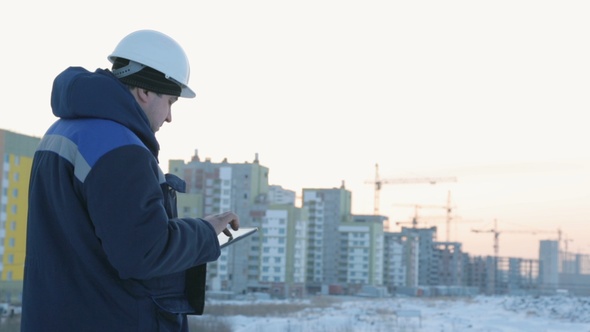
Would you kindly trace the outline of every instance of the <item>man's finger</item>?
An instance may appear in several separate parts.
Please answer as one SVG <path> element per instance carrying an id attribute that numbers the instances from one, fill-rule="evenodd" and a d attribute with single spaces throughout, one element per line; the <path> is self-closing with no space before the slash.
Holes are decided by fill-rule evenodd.
<path id="1" fill-rule="evenodd" d="M 223 231 L 224 234 L 231 238 L 233 238 L 233 236 L 231 232 L 228 230 L 230 229 L 224 228 Z"/>
<path id="2" fill-rule="evenodd" d="M 239 221 L 236 215 L 236 218 L 231 220 L 230 223 L 231 226 L 233 230 L 238 230 L 239 228 Z"/>

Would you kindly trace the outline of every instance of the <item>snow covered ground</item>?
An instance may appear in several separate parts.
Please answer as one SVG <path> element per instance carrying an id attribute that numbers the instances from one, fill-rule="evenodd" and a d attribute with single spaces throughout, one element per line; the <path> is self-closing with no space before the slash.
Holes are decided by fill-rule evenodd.
<path id="1" fill-rule="evenodd" d="M 330 297 L 330 304 L 322 307 L 314 307 L 313 300 L 297 303 L 308 307 L 281 316 L 247 315 L 227 315 L 222 319 L 230 325 L 232 331 L 247 332 L 275 332 L 280 331 L 299 332 L 316 331 L 327 332 L 378 331 L 404 332 L 417 331 L 456 332 L 460 331 L 513 332 L 590 332 L 590 298 L 582 298 L 562 296 L 542 297 L 480 297 L 461 299 L 413 298 L 392 298 L 382 299 L 339 297 Z M 281 301 L 214 301 L 209 305 L 222 306 L 258 306 L 262 307 L 287 305 L 295 302 Z M 206 315 L 200 319 L 207 319 Z"/>

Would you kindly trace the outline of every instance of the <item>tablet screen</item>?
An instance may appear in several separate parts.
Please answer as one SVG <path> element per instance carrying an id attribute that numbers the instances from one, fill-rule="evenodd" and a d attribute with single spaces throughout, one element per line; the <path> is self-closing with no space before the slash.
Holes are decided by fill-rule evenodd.
<path id="1" fill-rule="evenodd" d="M 259 228 L 254 227 L 248 228 L 244 227 L 236 231 L 230 229 L 231 234 L 232 232 L 232 237 L 229 237 L 225 234 L 223 232 L 218 235 L 218 239 L 220 244 L 221 249 L 222 248 L 228 245 L 236 242 L 246 237 L 255 233 L 258 229 Z"/>

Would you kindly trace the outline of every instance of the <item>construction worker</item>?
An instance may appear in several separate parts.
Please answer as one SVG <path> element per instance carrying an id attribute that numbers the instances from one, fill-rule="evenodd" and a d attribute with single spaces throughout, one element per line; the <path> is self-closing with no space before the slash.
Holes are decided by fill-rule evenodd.
<path id="1" fill-rule="evenodd" d="M 151 30 L 141 30 L 129 34 L 120 41 L 108 59 L 112 64 L 111 70 L 101 69 L 91 72 L 79 67 L 69 67 L 54 79 L 50 105 L 58 120 L 48 129 L 35 153 L 31 173 L 21 331 L 187 331 L 187 314 L 202 314 L 206 263 L 217 260 L 221 253 L 217 236 L 229 226 L 237 230 L 240 222 L 234 213 L 228 212 L 199 219 L 176 218 L 175 191 L 182 191 L 184 182 L 171 176 L 165 176 L 158 165 L 159 145 L 154 133 L 166 122 L 171 122 L 171 107 L 179 97 L 194 98 L 195 94 L 189 87 L 189 61 L 181 46 L 167 35 Z"/>

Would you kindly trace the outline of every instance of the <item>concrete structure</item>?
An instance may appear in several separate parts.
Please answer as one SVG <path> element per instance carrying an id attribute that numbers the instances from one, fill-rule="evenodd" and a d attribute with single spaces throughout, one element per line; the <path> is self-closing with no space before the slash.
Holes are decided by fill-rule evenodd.
<path id="1" fill-rule="evenodd" d="M 418 262 L 419 244 L 417 235 L 412 235 L 408 236 L 393 232 L 384 232 L 384 252 L 383 256 L 384 264 L 384 274 L 383 281 L 389 292 L 394 293 L 397 289 L 402 287 L 407 288 L 416 288 L 418 285 Z"/>
<path id="2" fill-rule="evenodd" d="M 419 249 L 418 250 L 418 286 L 435 285 L 438 279 L 438 268 L 439 262 L 434 251 L 434 243 L 436 242 L 437 228 L 435 226 L 428 228 L 414 228 L 402 227 L 401 235 L 409 237 L 417 237 Z"/>
<path id="3" fill-rule="evenodd" d="M 562 269 L 559 274 L 559 289 L 565 290 L 570 294 L 580 296 L 590 296 L 590 255 L 586 254 L 574 253 L 568 252 L 570 253 L 561 252 L 562 262 Z"/>
<path id="4" fill-rule="evenodd" d="M 463 271 L 461 243 L 455 242 L 433 242 L 435 259 L 432 261 L 437 263 L 436 266 L 437 273 L 433 274 L 433 278 L 430 282 L 431 286 L 463 286 Z"/>
<path id="5" fill-rule="evenodd" d="M 539 281 L 541 289 L 552 291 L 557 289 L 559 284 L 559 242 L 554 240 L 540 240 L 539 255 Z"/>

